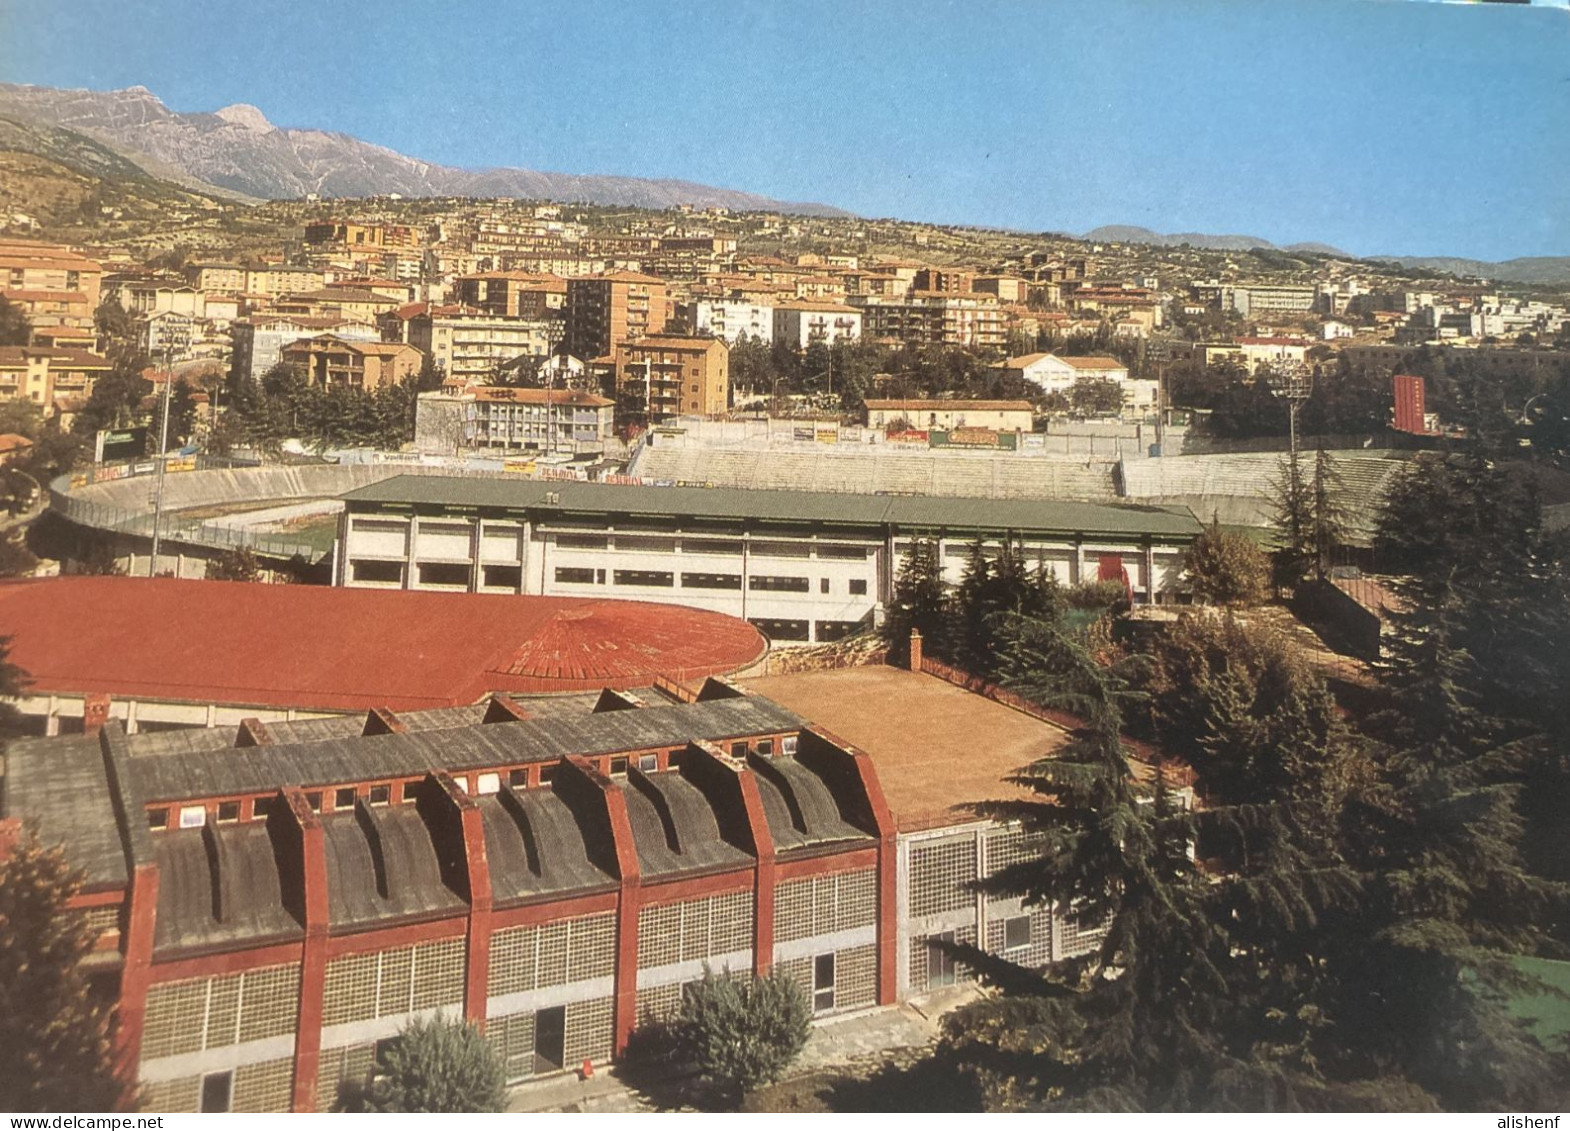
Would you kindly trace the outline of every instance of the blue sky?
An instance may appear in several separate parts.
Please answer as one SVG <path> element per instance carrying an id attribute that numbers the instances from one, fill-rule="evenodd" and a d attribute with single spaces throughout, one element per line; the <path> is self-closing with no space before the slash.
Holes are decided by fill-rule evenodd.
<path id="1" fill-rule="evenodd" d="M 277 124 L 335 129 L 438 163 L 685 178 L 796 200 L 821 200 L 865 215 L 1075 232 L 1110 223 L 1334 244 L 1354 253 L 1454 254 L 1484 258 L 1570 254 L 1570 12 L 1561 7 L 1367 0 L 920 0 L 555 3 L 382 0 L 376 3 L 0 0 L 0 80 L 106 90 L 141 83 L 178 111 L 252 102 Z"/>

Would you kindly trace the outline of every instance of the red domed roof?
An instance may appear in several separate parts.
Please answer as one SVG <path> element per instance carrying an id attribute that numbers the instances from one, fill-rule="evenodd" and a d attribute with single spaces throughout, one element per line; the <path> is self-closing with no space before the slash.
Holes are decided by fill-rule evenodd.
<path id="1" fill-rule="evenodd" d="M 120 577 L 63 577 L 0 582 L 0 634 L 12 636 L 9 659 L 31 675 L 31 694 L 105 692 L 115 697 L 352 711 L 377 707 L 410 710 L 476 703 L 490 692 L 543 693 L 648 686 L 659 675 L 685 681 L 747 668 L 767 650 L 763 636 L 745 620 L 681 606 L 600 599 L 458 594 Z"/>

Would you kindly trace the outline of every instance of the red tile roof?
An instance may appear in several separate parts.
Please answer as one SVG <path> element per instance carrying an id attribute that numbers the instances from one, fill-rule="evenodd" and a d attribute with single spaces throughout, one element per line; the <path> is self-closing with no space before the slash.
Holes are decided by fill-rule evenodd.
<path id="1" fill-rule="evenodd" d="M 476 703 L 490 692 L 547 693 L 649 685 L 657 674 L 685 680 L 738 671 L 760 657 L 767 645 L 752 625 L 727 615 L 677 606 L 599 599 L 454 594 L 161 579 L 77 576 L 0 582 L 0 625 L 12 639 L 9 659 L 31 674 L 32 694 L 102 692 L 118 697 L 351 711 L 377 707 L 410 710 Z"/>

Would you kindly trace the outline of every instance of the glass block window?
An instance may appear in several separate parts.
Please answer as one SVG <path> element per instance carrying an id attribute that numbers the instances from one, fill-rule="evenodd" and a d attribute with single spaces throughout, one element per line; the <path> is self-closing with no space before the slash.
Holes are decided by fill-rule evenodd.
<path id="1" fill-rule="evenodd" d="M 910 914 L 918 917 L 946 911 L 957 910 L 973 904 L 977 895 L 966 886 L 976 879 L 976 856 L 974 839 L 969 837 L 920 843 L 912 847 L 910 858 Z"/>
<path id="2" fill-rule="evenodd" d="M 831 933 L 875 924 L 877 907 L 876 870 L 866 870 L 785 882 L 776 889 L 776 911 L 775 938 L 781 942 Z"/>

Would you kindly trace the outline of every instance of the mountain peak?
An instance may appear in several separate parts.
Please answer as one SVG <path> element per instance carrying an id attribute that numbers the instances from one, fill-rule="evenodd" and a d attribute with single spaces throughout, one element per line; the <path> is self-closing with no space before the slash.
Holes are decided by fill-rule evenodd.
<path id="1" fill-rule="evenodd" d="M 260 133 L 272 132 L 275 128 L 259 108 L 249 104 L 237 103 L 223 108 L 215 112 L 215 116 L 230 124 Z"/>

